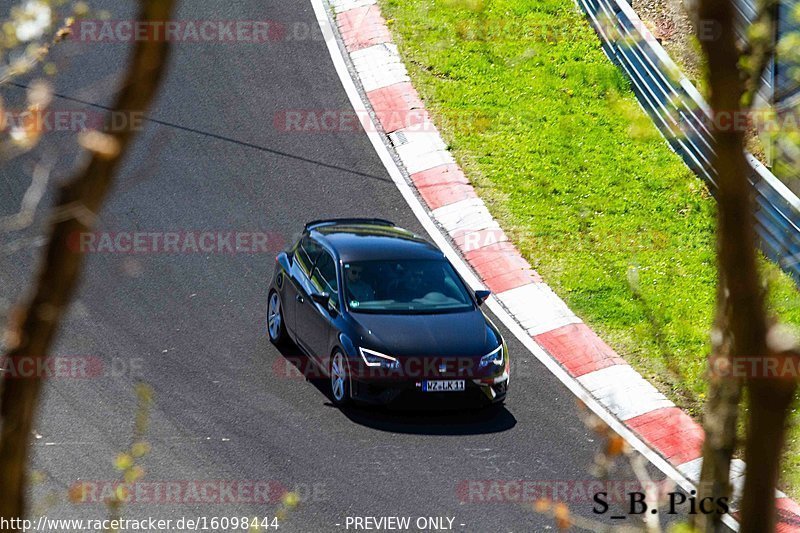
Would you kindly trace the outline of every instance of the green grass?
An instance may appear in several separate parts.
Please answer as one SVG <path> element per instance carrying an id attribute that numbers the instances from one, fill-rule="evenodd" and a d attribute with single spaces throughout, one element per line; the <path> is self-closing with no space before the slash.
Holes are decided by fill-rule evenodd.
<path id="1" fill-rule="evenodd" d="M 699 417 L 706 388 L 704 376 L 715 297 L 714 202 L 703 183 L 672 152 L 637 103 L 623 74 L 603 54 L 597 37 L 571 0 L 381 0 L 381 6 L 416 86 L 433 113 L 447 143 L 495 217 L 554 291 L 619 353 L 679 405 Z M 772 308 L 785 322 L 800 325 L 800 297 L 792 281 L 771 264 L 763 262 Z M 800 485 L 800 434 L 796 409 L 782 483 L 797 496 Z"/>

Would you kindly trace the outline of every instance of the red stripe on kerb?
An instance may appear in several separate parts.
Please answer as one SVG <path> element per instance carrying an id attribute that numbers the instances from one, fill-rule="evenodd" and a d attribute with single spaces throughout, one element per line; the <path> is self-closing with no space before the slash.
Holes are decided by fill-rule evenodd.
<path id="1" fill-rule="evenodd" d="M 468 184 L 467 178 L 456 164 L 446 164 L 437 166 L 427 170 L 421 171 L 411 175 L 411 179 L 417 188 L 449 184 Z M 377 92 L 383 89 L 381 89 L 372 92 Z"/>
<path id="2" fill-rule="evenodd" d="M 368 92 L 367 97 L 378 119 L 386 133 L 391 133 L 400 129 L 409 128 L 413 129 L 431 120 L 418 94 L 410 82 L 401 82 Z M 451 165 L 457 168 L 457 165 Z"/>
<path id="3" fill-rule="evenodd" d="M 420 194 L 430 209 L 434 210 L 445 205 L 449 205 L 466 199 L 475 198 L 476 194 L 473 188 L 469 184 L 461 171 L 451 168 L 456 165 L 442 165 L 413 174 L 411 178 Z"/>
<path id="4" fill-rule="evenodd" d="M 337 16 L 337 22 L 343 40 L 348 51 L 353 52 L 374 45 L 393 41 L 391 35 L 377 6 L 372 5 L 357 8 L 341 13 Z"/>
<path id="5" fill-rule="evenodd" d="M 625 361 L 587 326 L 583 323 L 566 325 L 551 331 L 537 335 L 533 339 L 557 360 L 575 377 L 579 377 L 583 375 L 600 369 L 619 364 L 625 364 Z"/>
<path id="6" fill-rule="evenodd" d="M 432 210 L 464 200 L 476 197 L 476 193 L 470 185 L 460 184 L 443 185 L 418 188 L 420 194 L 428 206 Z"/>
<path id="7" fill-rule="evenodd" d="M 656 410 L 625 421 L 626 425 L 640 435 L 642 439 L 668 459 L 675 466 L 701 457 L 704 434 L 702 427 L 692 420 L 690 416 L 677 407 L 669 407 Z"/>
<path id="8" fill-rule="evenodd" d="M 510 243 L 501 242 L 466 252 L 464 255 L 489 289 L 496 294 L 527 285 L 531 283 L 541 283 L 542 279 L 539 275 Z"/>
<path id="9" fill-rule="evenodd" d="M 800 533 L 800 506 L 790 498 L 780 498 L 776 500 L 777 520 L 775 533 Z"/>

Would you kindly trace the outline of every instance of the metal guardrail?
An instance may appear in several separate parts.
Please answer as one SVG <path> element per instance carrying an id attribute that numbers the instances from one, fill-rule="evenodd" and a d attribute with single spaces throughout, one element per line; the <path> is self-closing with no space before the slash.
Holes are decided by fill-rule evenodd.
<path id="1" fill-rule="evenodd" d="M 732 0 L 732 4 L 734 8 L 734 21 L 735 29 L 742 43 L 745 44 L 747 40 L 747 30 L 755 19 L 757 14 L 756 4 L 760 0 Z M 774 56 L 768 63 L 764 69 L 761 76 L 761 86 L 759 92 L 759 96 L 768 102 L 775 102 L 775 96 L 778 91 L 775 83 L 776 63 Z M 785 0 L 778 0 L 779 4 L 785 4 Z"/>
<path id="2" fill-rule="evenodd" d="M 783 102 L 800 95 L 800 84 L 792 71 L 797 68 L 796 60 L 779 56 L 776 60 L 774 56 L 763 73 L 761 94 L 767 102 L 775 102 L 779 106 Z M 776 7 L 777 24 L 775 37 L 778 42 L 785 37 L 800 31 L 800 21 L 795 14 L 796 10 L 800 8 L 800 0 L 778 0 Z M 735 24 L 737 32 L 743 40 L 745 40 L 748 27 L 756 17 L 756 6 L 760 0 L 732 0 L 735 11 Z"/>
<path id="3" fill-rule="evenodd" d="M 672 147 L 692 170 L 706 181 L 712 193 L 716 193 L 717 177 L 711 164 L 714 151 L 710 129 L 711 111 L 701 95 L 670 58 L 625 0 L 577 0 L 578 5 L 585 11 L 592 25 L 601 38 L 604 51 L 628 76 L 638 100 Z M 763 253 L 777 263 L 800 284 L 800 199 L 782 183 L 752 155 L 746 154 L 751 168 L 749 179 L 754 189 L 756 204 L 756 229 Z"/>

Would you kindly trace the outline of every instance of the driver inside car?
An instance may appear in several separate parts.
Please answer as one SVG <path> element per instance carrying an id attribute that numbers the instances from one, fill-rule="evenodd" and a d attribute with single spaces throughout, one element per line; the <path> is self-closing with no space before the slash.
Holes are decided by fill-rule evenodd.
<path id="1" fill-rule="evenodd" d="M 368 302 L 375 300 L 375 289 L 362 278 L 363 268 L 357 265 L 347 265 L 346 269 L 347 273 L 347 287 L 349 294 L 349 299 L 361 302 Z"/>
<path id="2" fill-rule="evenodd" d="M 434 281 L 442 276 L 434 270 L 421 265 L 415 267 L 405 274 L 399 285 L 400 292 L 405 296 L 404 301 L 411 301 L 425 298 L 435 285 Z"/>

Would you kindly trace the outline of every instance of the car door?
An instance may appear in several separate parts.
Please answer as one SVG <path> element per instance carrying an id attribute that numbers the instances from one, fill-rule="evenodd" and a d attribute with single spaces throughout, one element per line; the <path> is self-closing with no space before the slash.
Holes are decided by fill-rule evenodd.
<path id="1" fill-rule="evenodd" d="M 307 235 L 298 244 L 293 254 L 292 264 L 289 273 L 290 283 L 286 290 L 286 299 L 284 303 L 285 317 L 287 328 L 292 334 L 297 344 L 304 348 L 308 349 L 304 340 L 300 334 L 299 327 L 298 313 L 302 312 L 309 294 L 310 280 L 310 275 L 317 258 L 322 251 L 322 247 Z"/>
<path id="2" fill-rule="evenodd" d="M 308 297 L 303 304 L 298 306 L 297 324 L 299 332 L 311 353 L 315 355 L 324 366 L 327 361 L 330 337 L 333 326 L 332 322 L 338 311 L 339 307 L 338 286 L 336 264 L 332 255 L 324 249 L 319 255 L 310 278 L 310 292 L 321 293 L 329 293 L 329 298 L 327 304 L 321 305 Z"/>

